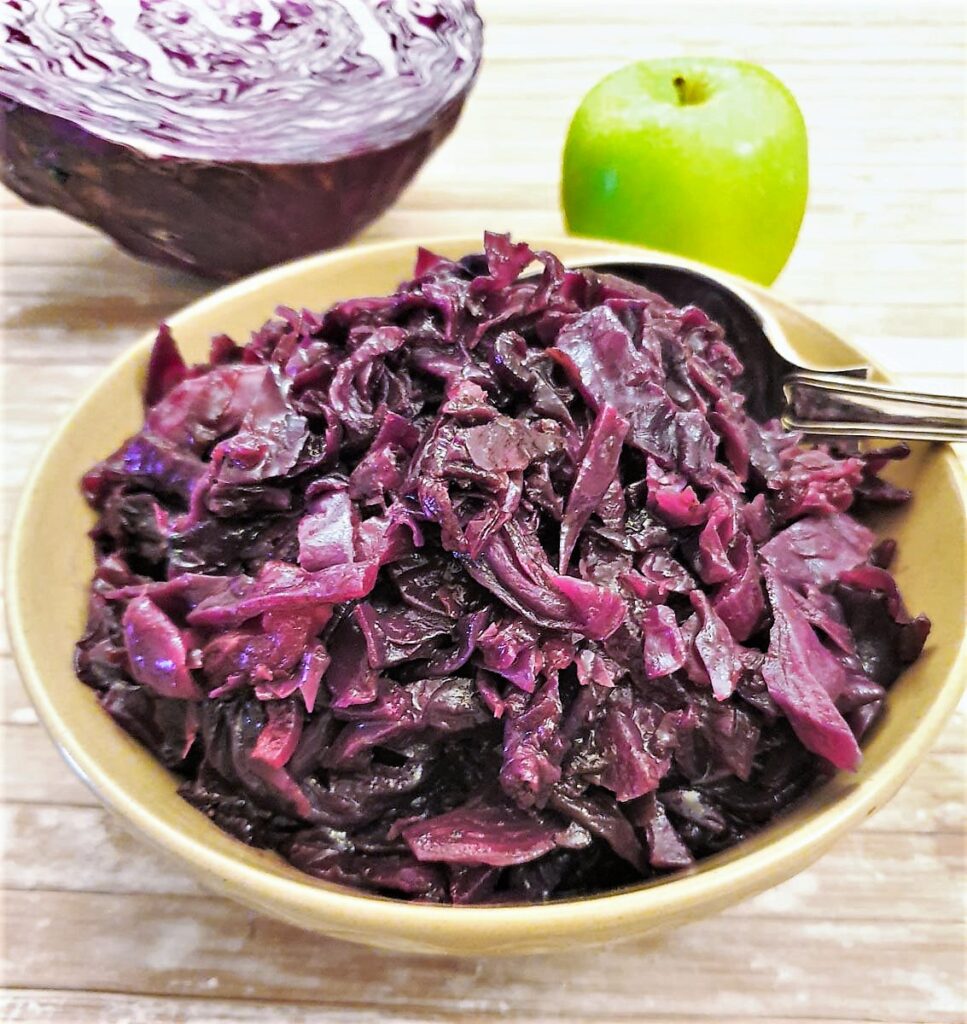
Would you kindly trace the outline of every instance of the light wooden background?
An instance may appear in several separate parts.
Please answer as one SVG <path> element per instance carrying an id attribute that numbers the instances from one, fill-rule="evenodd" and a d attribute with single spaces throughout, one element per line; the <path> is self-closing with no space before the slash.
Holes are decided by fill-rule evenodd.
<path id="1" fill-rule="evenodd" d="M 0 1020 L 72 1022 L 234 1022 L 575 1021 L 960 1021 L 965 1014 L 963 717 L 953 722 L 900 796 L 807 873 L 756 899 L 652 943 L 509 961 L 451 961 L 372 952 L 297 932 L 203 893 L 175 866 L 122 833 L 63 764 L 28 706 L 5 644 L 0 652 L 2 675 L 2 938 Z M 764 63 L 782 77 L 801 101 L 811 138 L 812 193 L 798 249 L 780 281 L 779 291 L 854 340 L 914 386 L 963 389 L 965 338 L 965 27 L 960 3 L 739 3 L 480 0 L 488 24 L 486 65 L 460 127 L 396 207 L 366 234 L 369 239 L 509 228 L 521 236 L 560 228 L 556 199 L 559 154 L 568 118 L 583 92 L 603 74 L 632 58 L 688 52 L 739 56 Z M 2 195 L 3 442 L 0 487 L 8 508 L 53 424 L 111 357 L 157 320 L 202 293 L 206 285 L 129 260 L 91 231 L 53 212 L 33 210 Z"/>

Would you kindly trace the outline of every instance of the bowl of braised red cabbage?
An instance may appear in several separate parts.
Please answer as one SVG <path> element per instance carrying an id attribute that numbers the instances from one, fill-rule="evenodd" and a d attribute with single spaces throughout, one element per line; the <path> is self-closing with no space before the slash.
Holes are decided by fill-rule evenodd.
<path id="1" fill-rule="evenodd" d="M 55 440 L 25 500 L 15 547 L 11 613 L 24 675 L 57 741 L 107 802 L 218 887 L 262 909 L 315 929 L 379 944 L 457 951 L 533 948 L 633 934 L 706 911 L 790 874 L 886 797 L 916 762 L 955 700 L 962 623 L 921 575 L 951 550 L 924 526 L 937 509 L 962 502 L 962 481 L 947 449 L 815 445 L 746 413 L 742 367 L 724 330 L 697 306 L 678 307 L 638 285 L 573 265 L 621 250 L 575 239 L 534 247 L 491 233 L 482 243 L 376 247 L 302 261 L 228 288 L 173 318 L 111 370 Z M 819 362 L 851 362 L 846 345 L 762 292 L 759 296 L 791 343 Z M 35 604 L 35 564 L 55 558 L 72 584 L 64 617 Z M 54 486 L 72 526 L 40 553 L 29 510 Z M 56 650 L 65 656 L 54 678 L 38 662 Z"/>

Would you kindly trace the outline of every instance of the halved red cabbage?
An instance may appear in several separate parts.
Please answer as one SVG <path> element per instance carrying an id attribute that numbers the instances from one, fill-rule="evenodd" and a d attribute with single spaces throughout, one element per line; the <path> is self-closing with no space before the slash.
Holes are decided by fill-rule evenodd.
<path id="1" fill-rule="evenodd" d="M 147 0 L 109 5 L 90 0 L 63 5 L 40 0 L 22 0 L 0 7 L 0 137 L 3 148 L 0 173 L 5 184 L 30 202 L 52 206 L 99 227 L 136 255 L 224 280 L 346 241 L 389 206 L 455 124 L 479 67 L 483 30 L 472 0 L 407 0 L 394 4 L 363 0 L 232 0 Z"/>
<path id="2" fill-rule="evenodd" d="M 423 251 L 414 278 L 388 297 L 347 300 L 321 314 L 283 309 L 242 348 L 219 336 L 207 366 L 186 367 L 164 326 L 149 364 L 144 428 L 83 478 L 84 491 L 98 515 L 88 631 L 77 646 L 77 671 L 116 720 L 183 779 L 183 795 L 233 836 L 276 850 L 313 876 L 405 898 L 459 903 L 547 899 L 614 888 L 686 866 L 760 829 L 832 770 L 859 764 L 859 741 L 885 709 L 886 688 L 922 648 L 930 623 L 907 613 L 888 568 L 894 550 L 845 510 L 852 500 L 895 502 L 904 496 L 874 474 L 903 448 L 867 454 L 804 447 L 776 423 L 758 424 L 745 413 L 739 365 L 721 329 L 703 314 L 611 277 L 566 270 L 552 255 L 488 234 L 484 253 L 453 262 Z M 541 275 L 523 277 L 534 258 Z"/>

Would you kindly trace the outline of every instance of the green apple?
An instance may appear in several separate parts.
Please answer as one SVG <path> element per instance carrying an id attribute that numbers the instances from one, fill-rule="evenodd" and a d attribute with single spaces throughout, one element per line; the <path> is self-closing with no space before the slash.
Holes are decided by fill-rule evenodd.
<path id="1" fill-rule="evenodd" d="M 756 64 L 716 58 L 680 58 L 636 62 L 601 80 L 584 98 L 571 123 L 563 155 L 562 203 L 568 229 L 576 234 L 635 243 L 691 257 L 765 284 L 771 283 L 787 261 L 799 231 L 808 192 L 807 136 L 803 117 L 793 96 L 775 76 Z"/>

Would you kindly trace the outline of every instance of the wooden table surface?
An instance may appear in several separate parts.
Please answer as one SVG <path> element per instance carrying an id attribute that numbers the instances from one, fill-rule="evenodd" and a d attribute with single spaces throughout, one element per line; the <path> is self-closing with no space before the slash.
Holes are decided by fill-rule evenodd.
<path id="1" fill-rule="evenodd" d="M 961 711 L 897 799 L 809 871 L 731 911 L 655 940 L 563 956 L 467 961 L 379 953 L 307 935 L 205 894 L 176 866 L 124 834 L 62 762 L 28 704 L 5 642 L 2 648 L 2 903 L 0 1020 L 69 1022 L 484 1021 L 959 1021 L 965 1014 L 964 831 L 965 738 Z M 778 289 L 854 341 L 915 387 L 962 390 L 965 346 L 965 30 L 961 5 L 929 3 L 572 2 L 565 0 L 480 0 L 488 25 L 485 67 L 459 128 L 396 206 L 365 234 L 366 239 L 500 229 L 526 235 L 560 229 L 556 198 L 560 150 L 569 115 L 592 82 L 630 59 L 687 52 L 741 57 L 764 63 L 786 81 L 801 102 L 811 136 L 812 190 L 800 241 Z M 52 426 L 111 358 L 157 320 L 203 293 L 210 286 L 130 260 L 94 232 L 54 212 L 30 209 L 6 193 L 2 197 L 3 444 L 0 486 L 7 511 Z"/>

